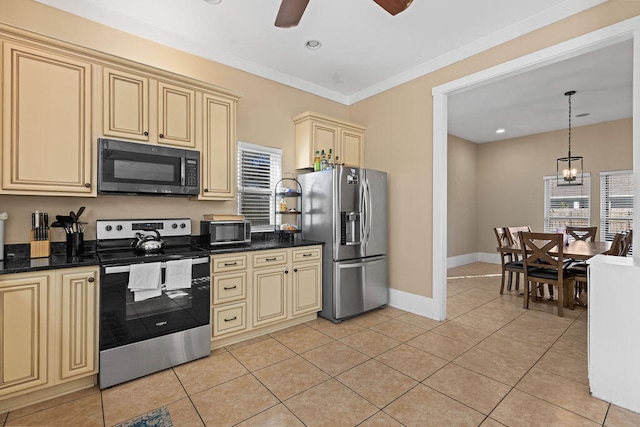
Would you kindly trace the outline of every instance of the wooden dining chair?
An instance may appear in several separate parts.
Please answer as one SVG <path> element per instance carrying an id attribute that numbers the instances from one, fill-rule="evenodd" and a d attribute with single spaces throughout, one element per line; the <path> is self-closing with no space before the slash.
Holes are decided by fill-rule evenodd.
<path id="1" fill-rule="evenodd" d="M 625 234 L 625 236 L 622 240 L 622 243 L 621 256 L 627 256 L 631 248 L 632 242 L 632 237 L 633 233 L 632 230 L 628 230 Z"/>
<path id="2" fill-rule="evenodd" d="M 596 236 L 597 230 L 597 226 L 590 227 L 572 226 L 566 226 L 566 233 L 572 237 L 576 240 L 589 241 L 594 241 Z"/>
<path id="3" fill-rule="evenodd" d="M 544 283 L 557 286 L 558 290 L 558 316 L 562 317 L 566 298 L 569 308 L 573 309 L 573 298 L 568 298 L 569 290 L 573 289 L 574 274 L 566 268 L 567 264 L 563 258 L 563 235 L 559 233 L 544 233 L 518 232 L 524 266 L 524 297 L 523 308 L 528 309 L 531 292 L 533 300 L 537 301 L 537 283 Z M 532 290 L 530 283 L 534 283 Z M 551 251 L 555 252 L 552 256 Z"/>
<path id="4" fill-rule="evenodd" d="M 519 290 L 519 274 L 523 272 L 523 265 L 522 261 L 518 261 L 516 256 L 512 253 L 508 252 L 500 252 L 501 257 L 502 277 L 500 292 L 501 296 L 504 292 L 505 280 L 507 280 L 507 289 L 512 290 L 513 277 L 515 273 L 516 276 L 516 290 Z M 494 228 L 494 232 L 497 239 L 498 246 L 499 248 L 511 246 L 513 242 L 507 229 L 503 227 Z"/>
<path id="5" fill-rule="evenodd" d="M 610 249 L 604 255 L 617 256 L 622 256 L 624 249 L 623 243 L 625 236 L 626 238 L 626 233 L 615 233 Z"/>

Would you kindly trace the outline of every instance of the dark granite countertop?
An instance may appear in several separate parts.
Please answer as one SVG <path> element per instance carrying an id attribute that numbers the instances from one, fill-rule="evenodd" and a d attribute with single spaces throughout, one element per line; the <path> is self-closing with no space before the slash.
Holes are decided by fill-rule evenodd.
<path id="1" fill-rule="evenodd" d="M 83 257 L 66 257 L 65 242 L 51 242 L 51 249 L 52 255 L 47 258 L 29 258 L 29 252 L 30 248 L 29 244 L 14 244 L 5 246 L 5 260 L 0 261 L 0 275 L 79 267 L 95 266 L 99 265 L 98 259 L 95 252 L 95 241 L 84 241 Z M 210 255 L 273 249 L 323 245 L 323 242 L 304 240 L 280 239 L 272 233 L 254 233 L 251 243 L 237 245 L 217 247 L 210 250 Z M 194 236 L 198 240 L 199 244 L 199 236 Z"/>
<path id="2" fill-rule="evenodd" d="M 309 240 L 295 240 L 274 238 L 272 234 L 263 238 L 261 237 L 255 238 L 253 235 L 250 243 L 235 245 L 214 247 L 210 251 L 210 255 L 224 254 L 238 252 L 245 252 L 263 250 L 299 247 L 319 245 L 324 245 L 324 242 L 321 242 Z"/>
<path id="3" fill-rule="evenodd" d="M 98 261 L 95 251 L 95 241 L 84 242 L 83 256 L 79 257 L 67 257 L 66 252 L 66 246 L 65 242 L 51 242 L 51 256 L 46 258 L 30 258 L 29 254 L 30 250 L 30 244 L 14 244 L 5 246 L 5 259 L 0 262 L 0 275 L 5 274 L 19 273 L 68 268 L 94 266 L 98 266 Z"/>

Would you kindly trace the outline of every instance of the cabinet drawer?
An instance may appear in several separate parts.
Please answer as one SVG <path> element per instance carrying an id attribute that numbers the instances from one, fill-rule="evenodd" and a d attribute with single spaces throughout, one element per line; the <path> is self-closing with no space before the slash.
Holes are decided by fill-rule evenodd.
<path id="1" fill-rule="evenodd" d="M 237 255 L 221 257 L 213 257 L 212 262 L 212 273 L 216 273 L 234 271 L 246 269 L 247 265 L 247 254 L 239 254 Z"/>
<path id="2" fill-rule="evenodd" d="M 287 264 L 287 250 L 282 251 L 268 251 L 257 253 L 253 255 L 253 267 L 255 268 L 272 266 L 276 265 Z"/>
<path id="3" fill-rule="evenodd" d="M 218 274 L 213 276 L 213 293 L 212 304 L 215 305 L 228 302 L 244 299 L 246 298 L 246 294 L 247 272 L 234 272 L 236 273 Z"/>
<path id="4" fill-rule="evenodd" d="M 295 262 L 301 262 L 321 259 L 321 247 L 308 247 L 306 248 L 296 249 L 292 251 L 292 260 L 295 264 Z"/>
<path id="5" fill-rule="evenodd" d="M 241 302 L 221 307 L 214 307 L 212 311 L 212 326 L 213 336 L 215 337 L 234 332 L 245 330 L 247 326 L 246 317 L 246 302 Z"/>

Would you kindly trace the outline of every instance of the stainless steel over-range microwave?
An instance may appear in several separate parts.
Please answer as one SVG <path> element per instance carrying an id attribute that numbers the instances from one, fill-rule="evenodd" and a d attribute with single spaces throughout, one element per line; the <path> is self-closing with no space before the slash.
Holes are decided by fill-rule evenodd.
<path id="1" fill-rule="evenodd" d="M 190 196 L 199 194 L 200 158 L 200 153 L 196 151 L 156 145 L 136 143 L 102 138 L 98 140 L 98 192 L 104 194 L 129 194 Z"/>

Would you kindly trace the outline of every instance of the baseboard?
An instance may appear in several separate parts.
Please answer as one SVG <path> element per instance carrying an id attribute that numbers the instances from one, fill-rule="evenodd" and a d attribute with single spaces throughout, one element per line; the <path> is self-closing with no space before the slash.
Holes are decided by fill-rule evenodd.
<path id="1" fill-rule="evenodd" d="M 452 268 L 457 267 L 468 264 L 478 261 L 478 253 L 471 253 L 447 258 L 447 268 Z"/>
<path id="2" fill-rule="evenodd" d="M 478 253 L 478 261 L 481 262 L 489 263 L 494 264 L 501 264 L 500 255 L 501 254 L 495 253 Z"/>
<path id="3" fill-rule="evenodd" d="M 436 304 L 433 298 L 425 297 L 391 288 L 389 291 L 389 305 L 396 308 L 412 313 L 433 319 L 438 320 L 437 315 Z"/>

